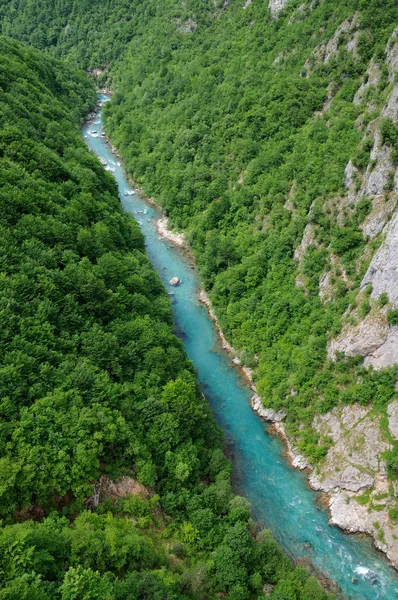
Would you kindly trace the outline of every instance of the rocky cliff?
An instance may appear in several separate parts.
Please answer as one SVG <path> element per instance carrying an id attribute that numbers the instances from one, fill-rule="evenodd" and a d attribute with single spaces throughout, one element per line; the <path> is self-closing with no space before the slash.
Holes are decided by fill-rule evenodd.
<path id="1" fill-rule="evenodd" d="M 329 264 L 319 280 L 319 294 L 323 303 L 334 302 L 339 289 L 339 283 L 344 283 L 345 289 L 357 289 L 356 297 L 343 314 L 341 332 L 329 338 L 327 352 L 329 360 L 353 357 L 363 358 L 363 364 L 368 368 L 378 370 L 398 364 L 398 322 L 394 312 L 398 307 L 398 196 L 397 141 L 390 131 L 397 132 L 398 116 L 398 27 L 390 38 L 383 54 L 378 61 L 371 59 L 364 78 L 353 98 L 353 104 L 362 108 L 362 113 L 357 120 L 357 127 L 363 132 L 363 144 L 369 146 L 369 158 L 366 165 L 357 165 L 351 158 L 346 167 L 344 180 L 345 194 L 329 201 L 335 221 L 341 226 L 361 205 L 366 206 L 366 214 L 359 225 L 364 241 L 364 251 L 357 261 L 364 273 L 357 287 L 337 255 L 328 246 Z M 396 518 L 398 487 L 395 476 L 390 477 L 387 460 L 398 437 L 398 400 L 393 400 L 382 410 L 358 404 L 340 405 L 323 414 L 316 414 L 312 423 L 312 430 L 329 444 L 325 457 L 311 469 L 309 480 L 311 487 L 328 495 L 331 522 L 350 532 L 363 532 L 372 536 L 377 547 L 386 553 L 390 560 L 398 567 L 398 525 Z M 343 40 L 348 51 L 354 52 L 358 41 L 357 17 L 340 24 L 331 40 L 316 49 L 305 65 L 307 76 L 317 63 L 332 60 Z M 322 243 L 317 235 L 317 226 L 311 219 L 312 206 L 301 241 L 294 253 L 298 268 L 296 286 L 306 285 L 303 267 L 307 253 L 311 248 L 322 249 Z M 383 93 L 378 97 L 382 76 L 386 79 Z M 326 107 L 327 111 L 334 99 L 329 96 Z M 269 412 L 264 409 L 258 413 L 269 417 Z M 282 427 L 278 417 L 277 428 Z M 293 439 L 300 440 L 300 434 Z"/>

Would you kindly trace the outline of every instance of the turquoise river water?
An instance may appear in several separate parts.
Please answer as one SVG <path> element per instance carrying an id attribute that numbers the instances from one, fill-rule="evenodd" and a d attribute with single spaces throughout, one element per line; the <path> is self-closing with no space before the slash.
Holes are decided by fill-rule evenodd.
<path id="1" fill-rule="evenodd" d="M 156 231 L 157 209 L 133 192 L 119 159 L 112 153 L 105 137 L 101 136 L 103 129 L 100 109 L 96 119 L 83 127 L 83 135 L 88 146 L 101 159 L 107 163 L 105 167 L 113 173 L 118 185 L 120 198 L 125 210 L 133 215 L 138 222 L 145 237 L 147 251 L 168 292 L 174 292 L 172 299 L 176 332 L 183 340 L 187 353 L 197 369 L 200 385 L 212 408 L 215 418 L 224 431 L 228 452 L 233 460 L 235 489 L 250 500 L 255 518 L 272 531 L 274 536 L 294 560 L 312 564 L 317 572 L 336 582 L 341 590 L 341 598 L 360 600 L 398 600 L 398 573 L 388 565 L 383 556 L 374 549 L 369 539 L 354 535 L 348 535 L 328 524 L 328 514 L 319 501 L 319 496 L 308 488 L 304 474 L 290 467 L 284 456 L 284 445 L 274 436 L 267 433 L 267 427 L 251 409 L 249 399 L 252 393 L 247 384 L 233 367 L 230 358 L 219 346 L 217 332 L 208 315 L 207 309 L 198 301 L 199 278 L 195 268 L 181 251 L 159 237 Z M 168 280 L 177 275 L 183 282 L 173 289 Z M 108 101 L 108 96 L 99 95 L 101 102 Z"/>

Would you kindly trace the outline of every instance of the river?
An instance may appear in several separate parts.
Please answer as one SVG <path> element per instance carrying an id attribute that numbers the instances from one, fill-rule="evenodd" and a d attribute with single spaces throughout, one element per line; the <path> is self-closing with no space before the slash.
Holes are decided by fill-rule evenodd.
<path id="1" fill-rule="evenodd" d="M 233 462 L 235 490 L 246 496 L 251 501 L 254 517 L 270 530 L 286 551 L 294 560 L 313 564 L 317 572 L 338 583 L 343 598 L 357 600 L 392 600 L 398 597 L 398 574 L 373 547 L 370 540 L 361 536 L 345 534 L 337 528 L 329 525 L 327 513 L 319 501 L 319 496 L 307 487 L 305 474 L 291 468 L 284 456 L 284 446 L 280 440 L 267 432 L 267 427 L 251 409 L 249 399 L 252 393 L 247 384 L 234 368 L 229 357 L 220 347 L 216 330 L 208 315 L 207 309 L 198 301 L 199 280 L 198 273 L 183 252 L 157 236 L 156 221 L 160 215 L 157 209 L 135 193 L 129 184 L 123 167 L 102 135 L 103 129 L 100 109 L 95 121 L 84 126 L 82 132 L 88 146 L 112 171 L 118 185 L 120 198 L 125 210 L 135 216 L 145 237 L 147 253 L 171 296 L 176 332 L 183 340 L 187 354 L 195 365 L 201 387 L 212 408 L 215 418 L 224 431 L 228 450 Z M 174 288 L 168 283 L 172 276 L 178 276 L 182 283 Z M 101 102 L 108 100 L 108 96 L 100 95 Z"/>

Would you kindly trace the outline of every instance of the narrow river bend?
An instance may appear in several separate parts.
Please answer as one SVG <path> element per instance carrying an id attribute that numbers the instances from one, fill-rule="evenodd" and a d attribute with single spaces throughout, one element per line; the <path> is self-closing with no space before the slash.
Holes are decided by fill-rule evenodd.
<path id="1" fill-rule="evenodd" d="M 224 431 L 226 440 L 233 458 L 235 488 L 250 500 L 255 518 L 271 530 L 274 536 L 295 560 L 310 561 L 320 573 L 335 581 L 341 589 L 343 598 L 359 600 L 393 600 L 398 597 L 398 574 L 373 547 L 369 539 L 345 534 L 328 524 L 328 515 L 317 500 L 318 496 L 308 488 L 304 474 L 291 468 L 283 456 L 284 447 L 276 437 L 268 434 L 264 423 L 250 408 L 249 401 L 252 391 L 232 366 L 229 356 L 220 348 L 216 331 L 205 308 L 198 300 L 199 278 L 195 270 L 180 251 L 158 236 L 155 223 L 159 212 L 137 194 L 126 195 L 133 190 L 129 185 L 123 167 L 112 152 L 105 138 L 101 136 L 103 129 L 100 109 L 94 122 L 85 124 L 82 131 L 88 147 L 107 163 L 117 182 L 121 201 L 125 210 L 135 216 L 145 237 L 147 253 L 168 291 L 173 292 L 172 301 L 176 331 L 183 340 L 188 355 L 196 367 L 201 387 L 212 408 L 215 418 Z M 169 279 L 177 275 L 183 283 L 175 289 L 170 286 Z M 100 95 L 101 102 L 108 100 L 108 96 Z"/>

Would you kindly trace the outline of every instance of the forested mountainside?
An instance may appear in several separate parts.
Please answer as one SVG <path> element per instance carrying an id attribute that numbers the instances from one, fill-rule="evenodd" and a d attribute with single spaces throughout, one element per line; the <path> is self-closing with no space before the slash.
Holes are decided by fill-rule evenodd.
<path id="1" fill-rule="evenodd" d="M 250 517 L 249 503 L 243 498 L 234 496 L 230 484 L 230 466 L 222 451 L 222 437 L 195 382 L 195 375 L 181 343 L 173 334 L 171 308 L 159 278 L 146 257 L 143 238 L 134 220 L 122 212 L 114 179 L 85 147 L 78 125 L 95 103 L 95 92 L 85 74 L 19 43 L 0 37 L 0 110 L 1 286 L 1 350 L 0 383 L 1 394 L 0 463 L 0 598 L 10 600 L 156 599 L 215 598 L 222 594 L 234 600 L 257 598 L 263 589 L 273 590 L 273 598 L 326 600 L 330 596 L 303 569 L 295 568 L 266 531 L 259 532 Z"/>
<path id="2" fill-rule="evenodd" d="M 274 409 L 295 446 L 316 469 L 311 485 L 329 492 L 338 491 L 331 509 L 334 520 L 349 529 L 361 529 L 373 534 L 378 544 L 398 565 L 398 486 L 398 410 L 394 400 L 398 351 L 398 281 L 395 260 L 398 250 L 397 181 L 398 143 L 398 6 L 395 0 L 337 0 L 309 1 L 260 0 L 133 2 L 114 0 L 104 3 L 70 1 L 49 3 L 33 0 L 15 3 L 3 0 L 1 7 L 3 31 L 101 73 L 99 82 L 109 81 L 116 93 L 105 114 L 107 129 L 135 180 L 160 203 L 174 225 L 187 233 L 219 320 L 241 361 L 254 369 L 258 392 L 265 407 Z"/>

